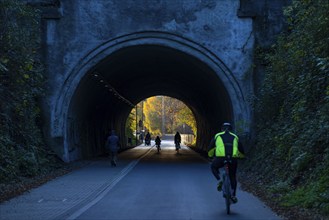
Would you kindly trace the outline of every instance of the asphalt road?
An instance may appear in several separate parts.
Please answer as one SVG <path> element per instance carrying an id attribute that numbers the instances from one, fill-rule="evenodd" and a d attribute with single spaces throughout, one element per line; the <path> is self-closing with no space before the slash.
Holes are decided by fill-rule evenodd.
<path id="1" fill-rule="evenodd" d="M 159 219 L 168 219 L 172 220 L 179 219 L 203 219 L 207 220 L 218 219 L 281 219 L 255 197 L 248 193 L 238 189 L 237 195 L 239 202 L 231 206 L 231 214 L 227 216 L 223 197 L 216 189 L 217 182 L 210 172 L 210 164 L 193 151 L 183 146 L 179 154 L 176 153 L 172 141 L 162 141 L 162 149 L 160 153 L 157 152 L 155 147 L 138 147 L 120 154 L 118 167 L 108 169 L 119 169 L 120 165 L 120 161 L 132 161 L 126 166 L 114 183 L 106 189 L 91 201 L 75 210 L 69 214 L 68 219 L 150 219 L 154 220 Z"/>

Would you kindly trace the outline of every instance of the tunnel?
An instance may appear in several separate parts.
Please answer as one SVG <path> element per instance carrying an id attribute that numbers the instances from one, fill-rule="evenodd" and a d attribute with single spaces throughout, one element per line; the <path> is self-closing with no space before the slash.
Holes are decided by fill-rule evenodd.
<path id="1" fill-rule="evenodd" d="M 129 114 L 136 104 L 143 100 L 152 96 L 163 95 L 178 99 L 185 103 L 193 112 L 197 125 L 197 137 L 196 146 L 201 149 L 205 149 L 213 135 L 219 131 L 222 122 L 233 121 L 233 113 L 231 100 L 221 80 L 215 72 L 203 62 L 192 56 L 176 49 L 157 45 L 134 45 L 116 51 L 103 59 L 87 72 L 81 79 L 72 97 L 68 113 L 67 135 L 69 142 L 69 154 L 74 152 L 80 157 L 85 158 L 94 157 L 104 153 L 104 142 L 108 133 L 112 129 L 116 130 L 121 138 L 121 145 L 126 147 L 125 123 Z"/>
<path id="2" fill-rule="evenodd" d="M 145 31 L 120 36 L 97 44 L 86 49 L 86 53 L 76 54 L 65 72 L 58 74 L 54 92 L 47 103 L 49 111 L 48 143 L 54 151 L 63 161 L 68 162 L 79 159 L 96 157 L 105 153 L 104 144 L 109 131 L 115 129 L 120 137 L 122 147 L 126 148 L 127 136 L 125 130 L 126 121 L 132 109 L 140 102 L 150 97 L 161 95 L 175 98 L 185 103 L 194 114 L 197 126 L 197 133 L 196 148 L 205 150 L 214 134 L 219 131 L 222 123 L 228 121 L 232 123 L 239 135 L 245 133 L 247 138 L 250 131 L 251 112 L 250 105 L 246 100 L 241 84 L 246 83 L 237 77 L 237 73 L 233 73 L 225 64 L 220 57 L 226 54 L 214 53 L 216 49 L 210 50 L 202 44 L 174 34 L 156 31 Z"/>

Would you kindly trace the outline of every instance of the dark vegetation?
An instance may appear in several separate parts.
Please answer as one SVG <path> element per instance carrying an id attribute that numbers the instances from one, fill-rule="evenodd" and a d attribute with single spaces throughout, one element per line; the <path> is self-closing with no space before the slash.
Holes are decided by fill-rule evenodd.
<path id="1" fill-rule="evenodd" d="M 47 173 L 62 166 L 60 162 L 45 145 L 41 130 L 41 124 L 39 100 L 45 90 L 44 86 L 45 80 L 43 73 L 43 69 L 38 52 L 40 45 L 40 14 L 37 10 L 27 6 L 19 1 L 7 0 L 0 0 L 0 108 L 0 176 L 1 184 L 13 182 L 17 183 L 23 179 Z"/>
<path id="2" fill-rule="evenodd" d="M 280 207 L 292 210 L 298 209 L 311 210 L 326 216 L 329 215 L 329 79 L 329 20 L 328 16 L 329 4 L 327 0 L 302 0 L 293 2 L 292 6 L 287 7 L 285 11 L 288 27 L 286 31 L 278 38 L 277 43 L 268 49 L 257 48 L 256 53 L 257 59 L 261 59 L 267 70 L 260 90 L 256 94 L 254 107 L 255 115 L 255 140 L 248 157 L 240 167 L 244 167 L 243 172 L 249 179 L 250 190 L 264 193 L 265 197 Z M 45 90 L 45 82 L 44 71 L 39 57 L 40 37 L 40 14 L 37 10 L 13 0 L 0 0 L 0 182 L 0 191 L 9 195 L 13 190 L 23 191 L 46 181 L 50 178 L 60 175 L 68 170 L 45 145 L 41 130 L 41 115 L 39 101 Z M 7 188 L 12 184 L 20 187 Z"/>
<path id="3" fill-rule="evenodd" d="M 258 49 L 256 55 L 266 67 L 265 77 L 262 86 L 255 99 L 255 117 L 256 138 L 248 160 L 244 162 L 245 172 L 255 178 L 253 182 L 270 196 L 276 204 L 285 207 L 296 207 L 321 213 L 328 216 L 329 212 L 329 104 L 329 4 L 327 0 L 319 0 L 315 1 L 303 0 L 301 1 L 293 1 L 293 4 L 285 9 L 285 14 L 287 21 L 287 30 L 278 37 L 277 43 L 267 50 Z"/>

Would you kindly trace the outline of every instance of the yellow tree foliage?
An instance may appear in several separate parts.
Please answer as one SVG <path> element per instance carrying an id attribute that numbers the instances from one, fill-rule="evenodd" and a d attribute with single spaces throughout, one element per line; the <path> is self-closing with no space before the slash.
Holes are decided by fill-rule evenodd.
<path id="1" fill-rule="evenodd" d="M 181 109 L 178 113 L 177 121 L 179 122 L 179 125 L 185 124 L 189 126 L 191 129 L 194 135 L 196 135 L 197 129 L 196 122 L 194 116 L 194 115 L 190 109 L 186 106 L 185 107 Z"/>
<path id="2" fill-rule="evenodd" d="M 194 116 L 192 112 L 184 103 L 179 100 L 170 97 L 164 96 L 155 96 L 147 99 L 144 103 L 144 107 L 143 111 L 145 116 L 145 124 L 146 130 L 148 130 L 151 134 L 156 135 L 161 135 L 161 129 L 163 117 L 162 116 L 162 98 L 164 98 L 164 104 L 163 109 L 164 107 L 165 133 L 174 133 L 181 127 L 185 124 L 188 128 L 192 130 L 195 135 L 196 133 L 196 124 Z"/>
<path id="3" fill-rule="evenodd" d="M 162 100 L 160 96 L 155 96 L 150 98 L 149 98 L 144 101 L 143 110 L 144 116 L 145 114 L 145 119 L 144 123 L 146 130 L 152 134 L 153 135 L 159 135 L 163 134 L 161 132 L 162 114 L 161 109 L 162 111 Z"/>

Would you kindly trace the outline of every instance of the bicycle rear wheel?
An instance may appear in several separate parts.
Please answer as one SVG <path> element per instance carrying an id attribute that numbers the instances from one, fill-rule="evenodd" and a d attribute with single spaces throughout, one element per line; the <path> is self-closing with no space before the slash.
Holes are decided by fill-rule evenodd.
<path id="1" fill-rule="evenodd" d="M 226 210 L 227 214 L 230 214 L 230 201 L 229 197 L 227 197 L 225 198 L 226 202 Z"/>
<path id="2" fill-rule="evenodd" d="M 231 197 L 231 193 L 230 186 L 231 188 L 229 177 L 225 175 L 224 182 L 224 191 L 223 193 L 225 194 L 225 198 L 226 210 L 227 214 L 230 214 Z"/>

